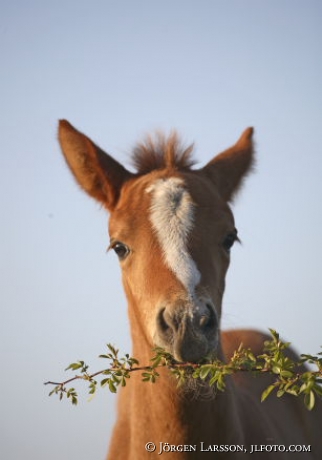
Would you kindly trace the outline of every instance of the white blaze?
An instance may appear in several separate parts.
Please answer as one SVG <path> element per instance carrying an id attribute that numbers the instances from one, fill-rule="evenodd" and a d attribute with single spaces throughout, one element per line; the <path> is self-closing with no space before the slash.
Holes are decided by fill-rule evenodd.
<path id="1" fill-rule="evenodd" d="M 151 194 L 150 220 L 163 252 L 164 258 L 167 265 L 181 282 L 192 298 L 195 292 L 196 287 L 200 281 L 201 276 L 196 264 L 190 255 L 187 246 L 189 234 L 193 227 L 194 223 L 194 206 L 190 196 L 184 186 L 184 181 L 179 178 L 169 178 L 165 179 L 159 179 L 154 183 L 148 187 L 147 192 Z"/>

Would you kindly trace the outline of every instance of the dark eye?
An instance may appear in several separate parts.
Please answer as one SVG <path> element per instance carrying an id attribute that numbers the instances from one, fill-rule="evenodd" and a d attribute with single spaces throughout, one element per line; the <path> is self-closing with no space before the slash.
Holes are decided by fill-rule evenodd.
<path id="1" fill-rule="evenodd" d="M 122 260 L 126 258 L 130 252 L 129 248 L 124 244 L 120 242 L 116 242 L 112 244 L 111 247 L 117 255 L 120 260 Z"/>
<path id="2" fill-rule="evenodd" d="M 226 252 L 229 253 L 232 247 L 236 240 L 238 240 L 237 233 L 237 231 L 229 233 L 228 233 L 224 239 L 222 245 Z"/>

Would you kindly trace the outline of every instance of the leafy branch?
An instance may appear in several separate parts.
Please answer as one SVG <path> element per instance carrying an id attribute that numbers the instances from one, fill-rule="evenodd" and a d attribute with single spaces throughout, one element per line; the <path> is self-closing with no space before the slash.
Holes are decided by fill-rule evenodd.
<path id="1" fill-rule="evenodd" d="M 243 348 L 242 344 L 234 353 L 229 362 L 225 363 L 217 359 L 203 364 L 177 362 L 170 353 L 161 348 L 155 348 L 150 365 L 140 366 L 138 360 L 127 354 L 119 359 L 119 350 L 107 343 L 107 353 L 98 357 L 108 360 L 109 366 L 95 373 L 88 373 L 89 366 L 83 361 L 78 361 L 69 365 L 66 369 L 77 373 L 74 377 L 62 382 L 55 382 L 49 381 L 44 384 L 54 386 L 49 395 L 57 394 L 61 401 L 65 395 L 75 406 L 78 402 L 78 395 L 75 388 L 68 386 L 76 380 L 86 380 L 89 386 L 88 393 L 93 397 L 99 387 L 108 387 L 112 393 L 116 393 L 118 388 L 126 386 L 128 380 L 133 372 L 141 372 L 142 381 L 154 383 L 160 376 L 158 369 L 162 367 L 167 367 L 177 381 L 178 386 L 182 385 L 189 378 L 205 381 L 211 386 L 215 386 L 219 391 L 224 391 L 226 386 L 226 377 L 241 371 L 256 374 L 270 373 L 275 377 L 275 381 L 262 392 L 261 401 L 265 400 L 271 393 L 276 392 L 277 397 L 281 397 L 286 393 L 296 396 L 303 396 L 305 406 L 311 411 L 315 404 L 316 397 L 322 398 L 322 352 L 315 355 L 303 354 L 298 362 L 292 360 L 284 353 L 290 344 L 281 341 L 278 333 L 270 328 L 272 339 L 264 342 L 264 353 L 256 356 L 248 349 Z M 301 371 L 301 366 L 306 363 L 313 364 L 317 370 L 311 371 Z"/>

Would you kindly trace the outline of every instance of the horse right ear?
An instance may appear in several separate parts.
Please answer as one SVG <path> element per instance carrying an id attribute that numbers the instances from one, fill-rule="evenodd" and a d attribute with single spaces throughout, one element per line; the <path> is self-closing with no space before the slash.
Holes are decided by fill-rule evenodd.
<path id="1" fill-rule="evenodd" d="M 93 143 L 89 138 L 77 130 L 66 120 L 59 121 L 59 131 L 58 136 L 62 151 L 69 167 L 79 185 L 91 196 L 103 204 L 109 211 L 113 210 L 118 200 L 122 186 L 132 175 L 119 163 Z"/>
<path id="2" fill-rule="evenodd" d="M 246 175 L 252 170 L 254 162 L 253 128 L 247 128 L 242 134 L 237 142 L 231 147 L 213 158 L 201 171 L 207 175 L 218 188 L 219 192 L 225 201 L 231 202 L 241 186 Z"/>

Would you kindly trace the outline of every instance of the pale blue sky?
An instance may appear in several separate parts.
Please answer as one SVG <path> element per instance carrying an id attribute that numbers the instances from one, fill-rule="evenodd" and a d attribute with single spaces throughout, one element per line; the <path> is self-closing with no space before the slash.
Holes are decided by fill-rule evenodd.
<path id="1" fill-rule="evenodd" d="M 322 187 L 321 110 L 322 6 L 318 0 L 256 0 L 96 1 L 73 0 L 35 1 L 2 0 L 0 4 L 1 100 L 1 252 L 1 375 L 0 458 L 6 460 L 104 459 L 115 415 L 116 398 L 103 391 L 89 404 L 84 397 L 78 408 L 49 397 L 41 382 L 50 379 L 64 379 L 64 367 L 76 359 L 86 359 L 94 370 L 103 366 L 95 356 L 103 352 L 105 342 L 112 342 L 126 352 L 131 350 L 125 303 L 117 260 L 112 253 L 104 253 L 108 243 L 106 213 L 79 191 L 62 159 L 56 138 L 57 119 L 67 118 L 123 163 L 131 146 L 150 129 L 178 129 L 185 141 L 196 143 L 196 156 L 202 165 L 217 152 L 235 142 L 245 127 L 255 125 L 257 149 L 257 172 L 249 178 L 234 208 L 237 226 L 244 245 L 234 247 L 224 303 L 223 326 L 228 327 L 251 326 L 263 329 L 274 327 L 302 352 L 317 352 L 321 343 L 321 291 L 322 253 L 320 240 Z"/>

